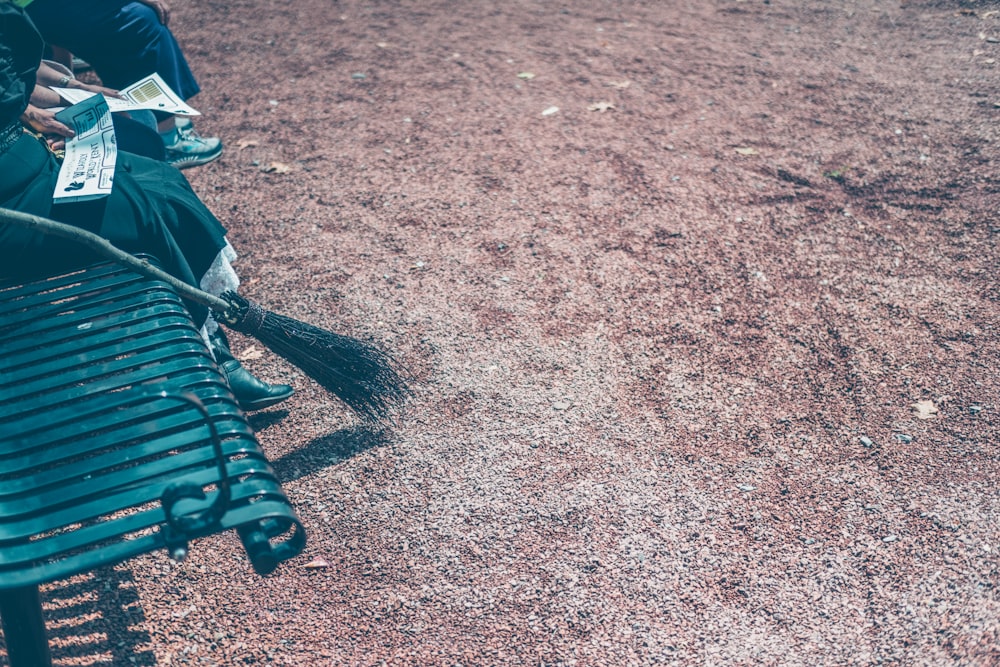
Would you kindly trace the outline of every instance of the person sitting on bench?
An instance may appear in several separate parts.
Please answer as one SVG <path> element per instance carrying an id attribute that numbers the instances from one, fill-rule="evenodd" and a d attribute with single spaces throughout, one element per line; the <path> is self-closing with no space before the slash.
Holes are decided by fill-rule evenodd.
<path id="1" fill-rule="evenodd" d="M 52 87 L 71 88 L 112 97 L 120 97 L 119 92 L 102 86 L 87 84 L 72 76 L 72 72 L 54 61 L 43 61 L 36 74 L 37 81 L 28 106 L 21 119 L 23 123 L 36 131 L 49 137 L 50 146 L 57 151 L 63 139 L 74 136 L 73 130 L 56 118 L 56 111 L 69 105 Z M 155 118 L 150 110 L 112 113 L 117 149 L 161 161 L 166 161 L 165 149 L 156 131 Z"/>
<path id="2" fill-rule="evenodd" d="M 99 234 L 118 247 L 133 254 L 147 253 L 155 257 L 165 271 L 190 285 L 215 294 L 237 287 L 239 281 L 229 262 L 236 257 L 226 238 L 226 229 L 197 196 L 182 173 L 168 164 L 124 152 L 118 154 L 111 195 L 90 201 L 58 204 L 52 202 L 60 164 L 45 141 L 26 131 L 20 120 L 35 84 L 36 72 L 42 57 L 43 42 L 24 10 L 8 2 L 0 2 L 0 206 L 48 218 Z M 73 242 L 0 223 L 0 274 L 8 278 L 24 279 L 98 260 Z M 263 409 L 289 398 L 294 390 L 286 384 L 268 384 L 252 376 L 231 354 L 225 336 L 204 306 L 191 302 L 186 303 L 196 324 L 202 327 L 238 401 L 245 410 Z"/>
<path id="3" fill-rule="evenodd" d="M 64 48 L 87 61 L 106 87 L 121 89 L 152 73 L 158 73 L 177 95 L 186 101 L 200 92 L 200 86 L 191 71 L 182 50 L 169 27 L 170 10 L 163 0 L 144 0 L 140 3 L 129 0 L 18 0 L 49 44 Z M 205 164 L 219 158 L 224 150 L 218 137 L 202 137 L 196 132 L 189 119 L 158 111 L 154 113 L 168 162 L 181 169 Z"/>

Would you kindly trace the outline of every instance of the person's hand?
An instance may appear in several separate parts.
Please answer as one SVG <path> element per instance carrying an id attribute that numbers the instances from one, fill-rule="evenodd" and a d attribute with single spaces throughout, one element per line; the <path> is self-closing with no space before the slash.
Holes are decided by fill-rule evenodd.
<path id="1" fill-rule="evenodd" d="M 169 7 L 167 5 L 163 0 L 139 0 L 139 2 L 148 6 L 156 12 L 160 21 L 164 26 L 168 25 L 170 13 Z"/>
<path id="2" fill-rule="evenodd" d="M 21 121 L 43 135 L 55 135 L 65 138 L 71 138 L 75 136 L 75 132 L 69 127 L 56 119 L 53 111 L 46 109 L 41 109 L 33 105 L 29 104 L 21 117 Z"/>
<path id="3" fill-rule="evenodd" d="M 119 91 L 106 87 L 86 83 L 61 70 L 57 69 L 43 61 L 39 65 L 36 74 L 36 85 L 32 95 L 31 103 L 43 108 L 60 105 L 60 98 L 49 88 L 59 88 L 76 89 L 121 99 L 122 97 Z"/>
<path id="4" fill-rule="evenodd" d="M 52 151 L 56 151 L 65 150 L 66 145 L 65 138 L 59 137 L 46 137 L 46 141 L 49 147 Z"/>
<path id="5" fill-rule="evenodd" d="M 125 99 L 118 90 L 112 89 L 97 85 L 85 83 L 77 79 L 73 79 L 64 87 L 82 90 L 89 92 L 101 94 L 106 96 L 121 99 Z"/>

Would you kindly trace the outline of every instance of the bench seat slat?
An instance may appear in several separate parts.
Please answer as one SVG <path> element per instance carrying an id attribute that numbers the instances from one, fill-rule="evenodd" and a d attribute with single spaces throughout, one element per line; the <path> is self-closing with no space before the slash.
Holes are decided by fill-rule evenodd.
<path id="1" fill-rule="evenodd" d="M 19 434 L 20 439 L 29 438 L 41 438 L 38 442 L 63 438 L 64 434 L 57 429 L 67 429 L 78 434 L 88 433 L 110 428 L 119 422 L 109 423 L 106 412 L 117 411 L 121 423 L 138 421 L 147 416 L 139 407 L 130 407 L 135 401 L 135 395 L 122 391 L 117 391 L 104 396 L 86 397 L 75 403 L 67 402 L 50 406 L 48 411 L 40 412 L 31 405 L 16 405 L 23 400 L 10 401 L 11 407 L 22 407 L 24 412 L 7 420 L 0 420 L 0 429 Z M 191 373 L 174 375 L 169 379 L 195 391 L 199 397 L 207 394 L 210 400 L 223 391 L 228 391 L 221 378 L 206 378 L 204 369 Z M 0 440 L 0 458 L 10 451 L 19 451 L 28 446 L 13 438 L 7 441 Z M 227 401 L 226 397 L 217 398 L 215 402 L 236 405 L 235 400 L 230 394 Z"/>
<path id="2" fill-rule="evenodd" d="M 123 295 L 121 301 L 114 303 L 114 309 L 103 308 L 107 293 L 96 295 L 88 302 L 74 302 L 72 310 L 66 310 L 62 304 L 53 304 L 48 308 L 39 305 L 34 314 L 42 319 L 29 319 L 30 310 L 18 315 L 16 319 L 5 319 L 1 331 L 8 340 L 8 348 L 15 351 L 20 347 L 31 348 L 34 337 L 54 334 L 59 337 L 59 332 L 75 328 L 79 333 L 119 330 L 135 320 L 157 318 L 175 311 L 184 320 L 184 308 L 179 299 L 173 296 L 142 290 Z M 122 315 L 128 315 L 128 319 L 123 319 Z"/>
<path id="3" fill-rule="evenodd" d="M 131 538 L 86 545 L 92 547 L 86 551 L 78 549 L 61 555 L 57 560 L 46 562 L 35 560 L 21 567 L 0 568 L 4 590 L 39 584 L 39 574 L 49 574 L 45 581 L 63 578 L 100 567 L 120 563 L 131 558 L 164 548 L 163 534 L 158 532 L 151 534 L 140 534 Z M 304 545 L 304 532 L 298 521 L 293 519 L 288 510 L 287 500 L 283 498 L 279 501 L 261 501 L 231 509 L 221 520 L 218 533 L 258 523 L 273 529 L 266 535 L 271 538 L 284 538 L 274 544 L 274 554 L 282 561 L 300 554 Z M 145 519 L 140 515 L 132 515 L 139 520 L 133 523 L 142 523 Z M 126 528 L 133 516 L 121 521 Z"/>
<path id="4" fill-rule="evenodd" d="M 154 412 L 145 412 L 140 415 L 128 414 L 129 421 L 123 420 L 99 433 L 90 433 L 80 436 L 71 425 L 61 429 L 51 429 L 40 433 L 10 456 L 0 457 L 0 480 L 4 481 L 0 489 L 0 500 L 16 492 L 20 485 L 28 484 L 27 480 L 17 478 L 33 468 L 45 468 L 53 472 L 63 462 L 86 456 L 93 457 L 92 465 L 101 465 L 95 458 L 111 452 L 117 461 L 140 459 L 147 449 L 152 452 L 159 448 L 174 445 L 165 441 L 173 432 L 203 425 L 195 416 L 188 413 L 171 413 L 177 406 L 170 405 Z M 217 428 L 224 429 L 228 437 L 245 436 L 252 438 L 253 434 L 247 425 L 231 418 L 224 413 L 217 416 Z M 159 428 L 154 437 L 150 437 L 148 423 L 137 418 L 143 417 L 156 418 Z M 119 453 L 121 448 L 107 445 L 109 437 L 117 442 L 134 443 L 124 455 Z M 208 405 L 210 414 L 219 413 Z"/>
<path id="5" fill-rule="evenodd" d="M 135 273 L 122 271 L 110 264 L 89 267 L 84 270 L 44 278 L 44 285 L 40 286 L 43 280 L 19 284 L 0 284 L 0 317 L 5 325 L 20 322 L 33 322 L 39 312 L 44 314 L 49 310 L 58 311 L 58 305 L 63 297 L 72 298 L 77 307 L 84 305 L 89 298 L 100 297 L 109 290 L 114 290 L 119 294 L 125 295 L 134 290 L 136 285 L 142 285 L 142 289 L 149 287 L 145 279 Z"/>
<path id="6" fill-rule="evenodd" d="M 274 472 L 178 295 L 167 286 L 110 263 L 22 285 L 0 285 L 0 478 L 0 590 L 10 590 L 62 578 L 167 546 L 174 535 L 161 502 L 165 489 L 187 483 L 206 492 L 208 500 L 181 500 L 173 513 L 201 510 L 219 493 L 219 468 L 209 431 L 199 410 L 175 397 L 189 391 L 202 402 L 218 432 L 232 500 L 219 521 L 195 528 L 184 540 L 236 528 L 247 546 L 255 568 L 264 573 L 304 549 L 305 533 Z M 262 538 L 268 548 L 264 558 L 257 552 Z"/>
<path id="7" fill-rule="evenodd" d="M 129 462 L 121 457 L 88 457 L 87 473 L 81 476 L 78 461 L 73 460 L 53 471 L 65 480 L 57 485 L 50 480 L 49 467 L 44 468 L 44 473 L 24 477 L 28 482 L 21 494 L 0 500 L 0 514 L 6 521 L 0 528 L 0 538 L 8 522 L 15 522 L 18 516 L 41 516 L 54 514 L 61 507 L 69 507 L 71 512 L 82 511 L 80 504 L 90 497 L 105 498 L 118 489 L 147 486 L 154 487 L 157 479 L 166 479 L 169 484 L 180 470 L 190 469 L 193 474 L 215 462 L 212 448 L 199 446 L 192 449 L 192 442 L 204 441 L 209 437 L 207 429 L 174 434 L 170 439 L 174 443 L 154 457 Z M 243 439 L 224 441 L 223 450 L 229 457 L 252 454 L 252 446 Z M 145 495 L 153 494 L 140 503 L 160 497 L 160 491 L 141 491 Z M 64 521 L 70 523 L 83 519 L 67 516 Z M 265 463 L 262 472 L 267 472 L 268 467 Z"/>
<path id="8" fill-rule="evenodd" d="M 38 351 L 30 337 L 26 337 L 20 341 L 8 341 L 5 352 L 13 356 L 9 370 L 10 374 L 1 380 L 4 384 L 18 382 L 18 373 L 33 375 L 46 374 L 47 369 L 37 367 L 39 363 L 57 364 L 79 363 L 81 356 L 87 355 L 89 361 L 102 358 L 94 355 L 112 355 L 131 350 L 131 346 L 108 339 L 106 332 L 95 329 L 89 329 L 72 340 L 53 344 L 43 351 Z M 188 325 L 187 318 L 175 308 L 161 308 L 149 311 L 148 316 L 141 318 L 136 317 L 118 332 L 118 336 L 127 339 L 142 335 L 147 346 L 155 345 L 157 340 L 172 339 L 178 342 L 185 341 L 178 329 L 186 329 Z M 16 343 L 33 350 L 35 354 L 24 354 Z M 156 332 L 157 336 L 145 341 L 146 332 Z"/>
<path id="9" fill-rule="evenodd" d="M 0 539 L 13 542 L 22 541 L 25 548 L 0 554 L 0 569 L 10 553 L 28 553 L 41 554 L 43 544 L 54 543 L 65 549 L 67 545 L 75 548 L 89 531 L 118 531 L 126 528 L 126 522 L 136 519 L 118 519 L 119 524 L 112 526 L 100 520 L 109 518 L 108 506 L 139 508 L 153 503 L 158 505 L 147 513 L 143 525 L 130 528 L 128 532 L 142 528 L 150 528 L 159 525 L 165 518 L 158 502 L 161 494 L 172 481 L 170 477 L 162 475 L 143 480 L 143 485 L 109 489 L 106 493 L 77 497 L 74 504 L 59 503 L 45 508 L 44 513 L 38 505 L 26 508 L 24 512 L 9 516 L 0 530 Z M 254 496 L 281 490 L 278 483 L 266 462 L 243 459 L 231 464 L 230 482 L 246 476 L 257 476 L 253 480 L 247 479 L 239 483 L 233 498 L 248 501 Z M 203 467 L 191 469 L 185 480 L 208 485 L 217 481 L 217 475 L 213 475 Z M 24 542 L 29 537 L 43 535 L 54 531 L 60 531 L 47 538 Z M 74 526 L 73 532 L 60 530 L 68 526 Z"/>
<path id="10" fill-rule="evenodd" d="M 103 363 L 97 362 L 87 365 L 88 370 L 93 372 L 86 385 L 81 385 L 75 378 L 74 370 L 81 368 L 80 364 L 64 366 L 56 376 L 51 375 L 33 380 L 26 380 L 9 388 L 19 395 L 17 402 L 31 401 L 33 411 L 46 410 L 79 400 L 154 382 L 194 370 L 207 370 L 214 363 L 201 352 L 187 345 L 180 347 L 171 344 L 162 346 L 159 350 L 150 350 L 131 354 Z M 133 364 L 141 364 L 138 368 Z"/>

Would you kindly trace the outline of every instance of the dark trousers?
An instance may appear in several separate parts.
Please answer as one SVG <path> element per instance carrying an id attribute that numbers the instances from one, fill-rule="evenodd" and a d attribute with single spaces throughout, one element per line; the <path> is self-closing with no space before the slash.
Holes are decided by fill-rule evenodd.
<path id="1" fill-rule="evenodd" d="M 181 172 L 170 165 L 119 151 L 114 178 L 114 188 L 110 195 L 97 200 L 53 205 L 52 197 L 61 165 L 39 140 L 25 133 L 11 148 L 0 154 L 0 207 L 48 217 L 96 233 L 127 252 L 152 254 L 168 273 L 196 288 L 224 245 L 226 229 L 203 204 Z M 0 222 L 0 277 L 26 278 L 91 262 L 96 259 L 89 250 L 73 242 Z M 209 313 L 204 306 L 191 302 L 187 305 L 199 326 Z"/>
<path id="2" fill-rule="evenodd" d="M 104 84 L 112 88 L 121 88 L 155 72 L 185 101 L 196 94 L 200 89 L 175 38 L 168 27 L 161 24 L 155 12 L 144 4 L 119 0 L 34 0 L 26 10 L 47 43 L 67 49 L 90 63 Z"/>

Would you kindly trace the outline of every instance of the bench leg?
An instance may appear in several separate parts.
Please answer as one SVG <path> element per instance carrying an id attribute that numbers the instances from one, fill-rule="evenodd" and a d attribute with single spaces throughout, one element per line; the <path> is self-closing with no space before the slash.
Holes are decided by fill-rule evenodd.
<path id="1" fill-rule="evenodd" d="M 51 667 L 51 661 L 38 586 L 30 586 L 0 591 L 0 614 L 10 667 Z"/>

